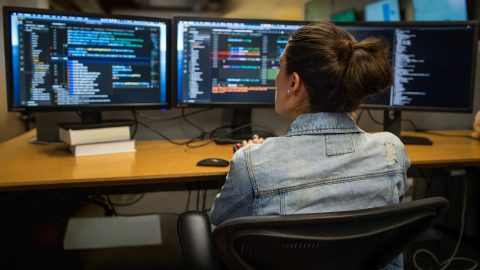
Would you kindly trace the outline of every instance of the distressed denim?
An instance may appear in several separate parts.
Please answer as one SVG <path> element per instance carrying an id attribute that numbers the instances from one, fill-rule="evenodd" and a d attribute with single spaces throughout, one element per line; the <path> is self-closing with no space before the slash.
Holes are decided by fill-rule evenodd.
<path id="1" fill-rule="evenodd" d="M 288 129 L 285 136 L 265 139 L 265 143 L 243 147 L 234 154 L 225 183 L 215 200 L 210 217 L 211 223 L 216 226 L 230 219 L 243 216 L 312 213 L 343 211 L 370 208 L 399 203 L 407 188 L 406 173 L 410 165 L 404 146 L 395 135 L 385 132 L 370 134 L 360 129 L 351 117 L 343 113 L 315 113 L 299 115 Z M 400 255 L 395 261 L 384 269 L 403 269 L 402 259 Z"/>

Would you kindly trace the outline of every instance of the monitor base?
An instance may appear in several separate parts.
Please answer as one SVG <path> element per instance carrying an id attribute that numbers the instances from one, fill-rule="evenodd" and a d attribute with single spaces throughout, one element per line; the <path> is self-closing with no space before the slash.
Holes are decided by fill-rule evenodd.
<path id="1" fill-rule="evenodd" d="M 404 136 L 400 136 L 400 140 L 406 145 L 432 145 L 433 143 L 431 140 L 425 137 L 420 137 Z"/>

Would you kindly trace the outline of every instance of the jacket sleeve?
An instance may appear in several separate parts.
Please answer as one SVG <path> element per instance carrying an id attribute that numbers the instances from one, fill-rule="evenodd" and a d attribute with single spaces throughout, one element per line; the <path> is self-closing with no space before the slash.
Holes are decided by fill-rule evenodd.
<path id="1" fill-rule="evenodd" d="M 226 221 L 233 218 L 253 215 L 254 199 L 254 194 L 248 171 L 246 156 L 246 152 L 249 147 L 244 147 L 236 152 L 230 164 L 230 170 L 226 178 L 226 180 L 219 194 L 218 193 L 215 200 L 210 215 L 210 220 L 213 225 L 217 226 Z"/>

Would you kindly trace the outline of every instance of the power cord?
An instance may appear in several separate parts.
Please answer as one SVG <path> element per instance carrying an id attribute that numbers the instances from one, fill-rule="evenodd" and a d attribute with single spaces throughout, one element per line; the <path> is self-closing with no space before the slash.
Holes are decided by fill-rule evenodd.
<path id="1" fill-rule="evenodd" d="M 372 114 L 370 110 L 371 109 L 367 109 L 367 113 L 368 113 L 370 119 L 376 124 L 384 126 L 383 125 L 384 123 L 375 119 Z"/>
<path id="2" fill-rule="evenodd" d="M 413 128 L 414 131 L 418 131 L 418 130 L 414 122 L 410 119 L 401 119 L 402 121 L 410 123 L 410 124 Z"/>
<path id="3" fill-rule="evenodd" d="M 361 109 L 357 117 L 355 118 L 354 119 L 356 124 L 359 125 L 360 121 L 364 111 L 365 110 Z"/>
<path id="4" fill-rule="evenodd" d="M 189 120 L 187 119 L 187 115 L 185 114 L 185 110 L 186 109 L 182 108 L 181 112 L 183 120 L 190 125 L 194 127 L 200 131 L 201 133 L 202 138 L 205 135 L 209 133 L 204 130 L 204 129 L 197 125 L 193 123 Z"/>
<path id="5" fill-rule="evenodd" d="M 158 118 L 150 116 L 144 113 L 139 112 L 135 112 L 137 115 L 148 120 L 155 121 L 163 122 L 164 121 L 171 121 L 181 119 L 185 116 L 189 116 L 197 114 L 203 112 L 213 110 L 213 108 L 205 108 L 207 109 L 203 109 L 183 114 L 185 115 L 176 116 L 168 118 Z"/>
<path id="6" fill-rule="evenodd" d="M 447 137 L 452 137 L 467 138 L 475 140 L 479 140 L 468 135 L 459 135 L 445 134 L 437 132 L 425 130 L 419 129 L 418 132 L 440 136 Z"/>
<path id="7" fill-rule="evenodd" d="M 464 261 L 473 263 L 472 267 L 465 269 L 468 270 L 472 270 L 477 268 L 478 262 L 472 259 L 464 257 L 455 257 L 458 251 L 460 245 L 464 230 L 465 217 L 467 197 L 467 178 L 468 177 L 464 176 L 464 184 L 465 182 L 463 196 L 464 199 L 462 204 L 461 223 L 460 228 L 459 237 L 454 250 L 450 258 L 440 262 L 438 258 L 430 251 L 426 249 L 419 249 L 414 252 L 413 257 L 413 264 L 417 270 L 426 270 L 422 268 L 417 264 L 417 256 L 422 252 L 427 254 L 431 256 L 437 265 L 441 267 L 440 270 L 444 270 L 448 268 L 452 261 Z"/>
<path id="8" fill-rule="evenodd" d="M 213 141 L 209 141 L 198 145 L 191 145 L 195 142 L 203 139 L 209 133 L 199 126 L 193 123 L 186 118 L 187 116 L 196 114 L 212 109 L 204 109 L 189 113 L 185 113 L 185 109 L 182 108 L 181 116 L 159 119 L 161 118 L 153 118 L 147 115 L 142 114 L 138 112 L 133 113 L 142 117 L 149 120 L 156 121 L 169 121 L 173 120 L 182 119 L 189 124 L 201 131 L 200 135 L 190 139 L 188 141 L 180 143 L 175 141 L 171 139 L 161 132 L 153 128 L 149 125 L 135 118 L 137 125 L 141 125 L 150 131 L 158 135 L 162 138 L 173 144 L 178 145 L 184 145 L 190 148 L 195 148 L 202 147 L 212 142 Z"/>
<path id="9" fill-rule="evenodd" d="M 220 136 L 216 136 L 215 133 L 219 130 L 223 128 L 227 128 L 232 126 L 231 125 L 218 127 L 210 132 L 210 138 L 213 140 L 221 140 L 224 142 L 229 142 L 234 143 L 238 142 L 238 139 L 234 139 L 227 135 L 230 135 L 239 130 L 241 130 L 247 127 L 258 127 L 249 123 L 231 129 L 225 133 L 224 133 Z M 249 135 L 259 134 L 262 138 L 262 136 L 269 137 L 276 137 L 276 136 L 273 132 L 266 130 L 260 129 L 256 129 L 258 130 L 252 130 L 252 134 Z"/>
<path id="10" fill-rule="evenodd" d="M 107 196 L 109 199 L 109 200 L 113 206 L 117 206 L 124 207 L 133 205 L 137 203 L 142 200 L 145 196 L 147 194 L 143 193 L 141 194 L 139 194 L 136 198 L 131 201 L 126 203 L 122 203 L 114 202 L 110 196 L 111 195 L 107 195 Z"/>
<path id="11" fill-rule="evenodd" d="M 376 124 L 381 125 L 383 126 L 384 124 L 385 123 L 374 118 L 370 110 L 368 109 L 367 108 L 367 112 L 368 114 L 370 119 Z M 401 121 L 410 123 L 410 126 L 411 124 L 414 130 L 414 131 L 418 131 L 418 130 L 414 122 L 410 119 L 401 119 Z"/>
<path id="12" fill-rule="evenodd" d="M 176 145 L 185 145 L 191 142 L 199 139 L 199 137 L 198 136 L 189 140 L 190 141 L 180 143 L 174 141 L 159 131 L 153 128 L 139 120 L 138 119 L 138 124 L 144 127 L 154 133 L 158 135 L 169 142 Z"/>
<path id="13" fill-rule="evenodd" d="M 207 193 L 207 189 L 204 189 L 203 192 L 203 196 L 202 209 L 201 207 L 202 212 L 204 212 L 206 208 L 206 201 Z"/>
<path id="14" fill-rule="evenodd" d="M 190 189 L 188 190 L 187 201 L 185 211 L 188 211 L 189 209 L 190 202 L 191 196 L 191 191 Z"/>

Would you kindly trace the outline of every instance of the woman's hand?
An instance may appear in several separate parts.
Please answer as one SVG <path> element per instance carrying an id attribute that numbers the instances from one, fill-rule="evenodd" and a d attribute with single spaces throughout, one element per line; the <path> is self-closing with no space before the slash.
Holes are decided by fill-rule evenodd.
<path id="1" fill-rule="evenodd" d="M 250 144 L 260 144 L 264 142 L 264 139 L 255 134 L 255 135 L 251 136 L 253 137 L 247 141 L 248 140 L 243 140 L 242 143 L 242 147 Z"/>

